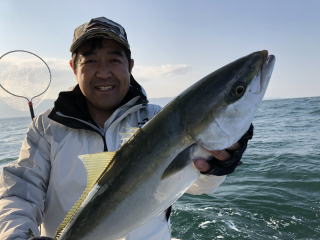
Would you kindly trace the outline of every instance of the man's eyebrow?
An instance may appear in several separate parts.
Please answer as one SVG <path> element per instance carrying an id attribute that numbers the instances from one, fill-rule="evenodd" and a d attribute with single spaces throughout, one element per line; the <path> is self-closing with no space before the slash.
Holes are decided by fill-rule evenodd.
<path id="1" fill-rule="evenodd" d="M 125 56 L 123 52 L 124 51 L 118 50 L 112 50 L 107 52 L 109 53 L 107 54 L 114 55 L 118 56 L 123 57 Z M 87 57 L 93 55 L 97 54 L 96 53 L 96 51 L 89 50 L 87 51 L 83 51 L 81 54 L 82 56 Z"/>
<path id="2" fill-rule="evenodd" d="M 87 57 L 91 55 L 94 55 L 95 53 L 96 52 L 92 51 L 88 50 L 90 51 L 83 51 L 81 54 L 82 56 Z"/>
<path id="3" fill-rule="evenodd" d="M 118 50 L 111 50 L 113 51 L 109 51 L 108 54 L 115 55 L 119 56 L 124 57 L 124 55 L 122 51 Z"/>

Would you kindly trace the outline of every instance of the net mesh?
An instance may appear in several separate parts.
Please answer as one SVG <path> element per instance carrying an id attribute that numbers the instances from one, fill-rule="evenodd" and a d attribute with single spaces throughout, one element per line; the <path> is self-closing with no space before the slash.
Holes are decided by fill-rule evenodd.
<path id="1" fill-rule="evenodd" d="M 44 61 L 39 57 L 29 52 L 21 50 L 17 50 L 4 54 L 0 59 L 0 84 L 2 88 L 0 88 L 0 100 L 4 102 L 11 107 L 20 110 L 25 111 L 28 109 L 26 103 L 27 100 L 32 101 L 34 105 L 38 105 L 45 96 L 43 93 L 46 91 L 49 86 L 51 78 L 50 70 Z"/>

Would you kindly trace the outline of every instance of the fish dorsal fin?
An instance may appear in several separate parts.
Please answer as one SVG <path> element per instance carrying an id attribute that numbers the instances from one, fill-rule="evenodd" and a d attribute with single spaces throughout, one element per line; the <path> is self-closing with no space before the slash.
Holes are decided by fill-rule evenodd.
<path id="1" fill-rule="evenodd" d="M 131 137 L 135 135 L 140 128 L 136 127 L 127 127 L 129 128 L 125 128 L 126 132 L 122 132 L 120 133 L 121 139 L 121 146 L 125 144 Z"/>
<path id="2" fill-rule="evenodd" d="M 79 156 L 83 163 L 86 169 L 87 173 L 87 183 L 86 187 L 78 200 L 72 207 L 66 215 L 64 219 L 58 228 L 56 232 L 56 238 L 59 238 L 67 224 L 71 222 L 71 221 L 78 211 L 81 205 L 84 201 L 97 182 L 103 172 L 108 168 L 109 168 L 113 158 L 116 152 L 100 152 L 102 153 L 88 154 Z"/>

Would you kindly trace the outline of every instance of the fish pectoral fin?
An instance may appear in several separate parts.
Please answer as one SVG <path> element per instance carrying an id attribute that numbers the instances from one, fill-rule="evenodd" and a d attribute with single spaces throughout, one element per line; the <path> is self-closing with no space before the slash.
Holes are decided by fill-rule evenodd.
<path id="1" fill-rule="evenodd" d="M 193 147 L 196 145 L 194 144 L 185 149 L 181 152 L 173 159 L 164 172 L 161 178 L 164 179 L 176 173 L 188 165 L 192 160 L 191 155 L 191 151 L 193 151 Z"/>
<path id="2" fill-rule="evenodd" d="M 90 191 L 91 191 L 105 171 L 107 171 L 112 165 L 112 160 L 116 152 L 100 152 L 102 153 L 88 154 L 79 156 L 83 163 L 87 172 L 87 183 L 86 187 L 80 197 L 77 201 L 72 207 L 66 215 L 64 219 L 58 228 L 56 232 L 57 239 L 61 234 L 68 223 L 70 223 L 73 218 L 79 210 L 81 205 L 87 197 Z"/>

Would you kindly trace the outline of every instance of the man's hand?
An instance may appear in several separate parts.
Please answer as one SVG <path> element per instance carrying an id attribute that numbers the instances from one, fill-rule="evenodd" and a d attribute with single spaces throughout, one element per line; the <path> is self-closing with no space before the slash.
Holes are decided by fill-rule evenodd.
<path id="1" fill-rule="evenodd" d="M 247 132 L 242 137 L 239 141 L 228 148 L 224 150 L 208 151 L 211 155 L 208 159 L 200 158 L 195 159 L 194 162 L 195 167 L 203 174 L 220 176 L 229 174 L 233 172 L 237 166 L 241 164 L 241 159 L 244 152 L 246 150 L 248 141 L 252 139 L 253 133 L 254 128 L 252 124 L 251 124 Z"/>
<path id="2" fill-rule="evenodd" d="M 212 151 L 206 150 L 207 151 L 215 158 L 218 160 L 222 161 L 226 161 L 230 159 L 231 157 L 231 155 L 228 151 L 224 150 L 216 150 Z M 201 172 L 206 172 L 210 170 L 210 165 L 207 160 L 203 159 L 196 159 L 194 162 L 195 167 Z M 240 148 L 240 143 L 237 142 L 228 148 L 226 149 L 232 151 L 236 150 Z"/>

